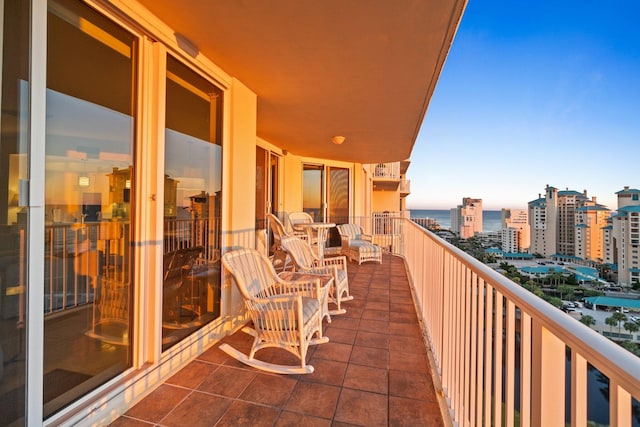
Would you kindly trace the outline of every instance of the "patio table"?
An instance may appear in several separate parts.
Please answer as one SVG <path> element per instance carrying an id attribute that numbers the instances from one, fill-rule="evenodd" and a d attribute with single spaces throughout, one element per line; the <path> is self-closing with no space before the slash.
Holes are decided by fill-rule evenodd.
<path id="1" fill-rule="evenodd" d="M 336 226 L 336 223 L 316 222 L 310 223 L 300 223 L 295 226 L 306 229 L 309 238 L 309 242 L 313 241 L 312 240 L 312 235 L 314 231 L 317 233 L 317 254 L 319 259 L 322 260 L 324 257 L 324 245 L 327 238 L 328 230 Z"/>

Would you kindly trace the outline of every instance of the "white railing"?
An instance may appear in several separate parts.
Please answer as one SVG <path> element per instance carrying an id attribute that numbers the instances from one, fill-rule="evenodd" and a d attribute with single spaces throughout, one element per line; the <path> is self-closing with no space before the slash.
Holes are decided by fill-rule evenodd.
<path id="1" fill-rule="evenodd" d="M 410 180 L 404 179 L 406 180 L 402 180 L 400 184 L 400 193 L 404 194 L 408 194 L 411 192 L 410 185 Z"/>
<path id="2" fill-rule="evenodd" d="M 418 310 L 423 322 L 452 419 L 455 424 L 461 426 L 533 426 L 587 426 L 588 410 L 587 388 L 589 365 L 593 366 L 609 379 L 609 423 L 614 426 L 632 426 L 632 407 L 640 398 L 640 359 L 611 341 L 414 223 L 405 220 L 401 252 L 405 257 L 413 282 Z M 565 392 L 569 396 L 571 404 L 565 419 Z"/>
<path id="3" fill-rule="evenodd" d="M 391 163 L 381 163 L 375 164 L 373 176 L 375 178 L 400 179 L 400 162 L 393 162 Z"/>

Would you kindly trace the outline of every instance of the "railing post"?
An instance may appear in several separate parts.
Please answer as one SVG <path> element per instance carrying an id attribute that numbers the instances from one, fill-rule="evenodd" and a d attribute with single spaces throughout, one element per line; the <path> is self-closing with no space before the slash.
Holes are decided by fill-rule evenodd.
<path id="1" fill-rule="evenodd" d="M 537 319 L 533 319 L 533 331 L 532 396 L 532 426 L 561 426 L 565 424 L 565 366 L 566 348 L 564 343 L 539 323 Z"/>
<path id="2" fill-rule="evenodd" d="M 484 414 L 482 425 L 491 425 L 492 423 L 491 409 L 492 393 L 492 382 L 494 378 L 492 374 L 493 347 L 492 344 L 492 331 L 494 327 L 493 320 L 493 287 L 487 283 L 485 289 L 485 326 L 484 363 L 484 379 L 483 402 L 484 406 L 483 410 Z"/>
<path id="3" fill-rule="evenodd" d="M 571 426 L 574 427 L 583 426 L 587 425 L 587 371 L 586 360 L 580 355 L 576 351 L 572 350 L 571 377 Z"/>
<path id="4" fill-rule="evenodd" d="M 505 397 L 504 420 L 504 425 L 511 427 L 514 425 L 515 407 L 514 401 L 515 401 L 515 346 L 516 325 L 516 309 L 515 304 L 511 301 L 507 299 L 506 310 L 506 360 L 504 361 L 505 371 Z"/>
<path id="5" fill-rule="evenodd" d="M 495 316 L 495 324 L 493 330 L 494 347 L 493 351 L 494 369 L 493 374 L 494 378 L 493 391 L 493 405 L 494 403 L 492 426 L 497 427 L 502 426 L 502 415 L 503 379 L 503 365 L 504 361 L 503 354 L 503 340 L 504 320 L 503 316 L 504 310 L 503 306 L 505 298 L 501 292 L 495 290 L 495 304 L 494 308 Z"/>
<path id="6" fill-rule="evenodd" d="M 610 379 L 609 390 L 610 388 L 610 422 L 613 427 L 631 426 L 632 424 L 631 416 L 632 412 L 631 396 L 627 391 L 620 387 L 616 380 Z"/>
<path id="7" fill-rule="evenodd" d="M 531 376 L 532 368 L 531 353 L 532 343 L 531 316 L 527 313 L 521 310 L 520 327 L 520 416 L 520 427 L 529 427 L 531 424 Z"/>

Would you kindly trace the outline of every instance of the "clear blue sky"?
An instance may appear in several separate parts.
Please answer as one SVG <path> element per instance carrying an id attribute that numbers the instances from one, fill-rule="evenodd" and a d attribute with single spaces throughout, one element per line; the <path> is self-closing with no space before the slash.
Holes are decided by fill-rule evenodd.
<path id="1" fill-rule="evenodd" d="M 521 1 L 470 0 L 430 104 L 412 154 L 407 176 L 411 181 L 411 193 L 406 203 L 410 209 L 448 209 L 461 203 L 463 197 L 482 198 L 485 209 L 524 208 L 550 185 L 560 189 L 584 190 L 614 211 L 617 206 L 615 193 L 625 186 L 640 188 L 640 0 Z"/>

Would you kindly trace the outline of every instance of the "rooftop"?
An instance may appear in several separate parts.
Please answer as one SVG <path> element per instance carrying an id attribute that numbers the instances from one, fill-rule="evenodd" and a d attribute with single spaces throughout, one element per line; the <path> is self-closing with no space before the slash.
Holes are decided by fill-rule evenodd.
<path id="1" fill-rule="evenodd" d="M 308 362 L 316 368 L 312 374 L 287 376 L 267 373 L 243 365 L 220 350 L 218 344 L 203 353 L 114 422 L 112 426 L 146 425 L 142 423 L 169 425 L 249 425 L 253 426 L 308 425 L 321 426 L 338 425 L 404 425 L 408 424 L 438 426 L 443 423 L 423 338 L 413 302 L 404 262 L 400 257 L 385 256 L 382 264 L 365 263 L 360 266 L 351 262 L 348 267 L 350 290 L 355 300 L 345 303 L 348 313 L 334 317 L 324 331 L 330 342 L 310 348 Z M 283 351 L 267 349 L 258 353 L 259 358 L 272 362 L 294 364 L 295 360 Z M 252 338 L 240 331 L 222 340 L 242 351 L 248 351 Z"/>

